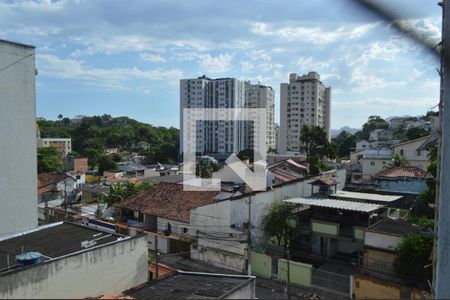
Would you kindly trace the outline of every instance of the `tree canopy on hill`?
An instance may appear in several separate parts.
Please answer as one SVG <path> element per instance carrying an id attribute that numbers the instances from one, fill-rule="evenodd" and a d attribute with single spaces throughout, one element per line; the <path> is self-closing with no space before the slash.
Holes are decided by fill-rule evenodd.
<path id="1" fill-rule="evenodd" d="M 41 137 L 45 138 L 58 137 L 63 137 L 72 138 L 73 150 L 81 156 L 88 157 L 90 166 L 97 166 L 99 158 L 103 155 L 105 148 L 119 148 L 127 151 L 134 150 L 147 157 L 148 163 L 154 163 L 158 162 L 163 163 L 174 162 L 177 160 L 179 143 L 179 130 L 175 128 L 158 127 L 136 121 L 127 117 L 120 117 L 114 118 L 106 114 L 101 116 L 85 117 L 79 122 L 73 123 L 67 118 L 61 118 L 56 121 L 40 120 L 38 122 L 41 132 Z M 147 149 L 133 149 L 133 146 L 142 141 L 147 142 L 151 146 Z"/>

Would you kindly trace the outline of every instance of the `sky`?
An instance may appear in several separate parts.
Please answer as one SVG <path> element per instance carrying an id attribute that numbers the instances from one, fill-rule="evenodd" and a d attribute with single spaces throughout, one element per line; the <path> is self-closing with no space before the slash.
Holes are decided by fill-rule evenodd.
<path id="1" fill-rule="evenodd" d="M 114 116 L 126 116 L 158 126 L 179 126 L 179 79 L 195 78 L 204 74 L 211 78 L 230 77 L 271 85 L 276 93 L 276 107 L 275 120 L 279 121 L 279 83 L 287 82 L 289 73 L 305 74 L 310 71 L 320 72 L 322 82 L 332 88 L 331 128 L 347 126 L 359 128 L 371 114 L 386 117 L 400 115 L 421 115 L 437 105 L 439 93 L 438 60 L 423 49 L 396 32 L 391 25 L 381 21 L 349 0 L 267 0 L 253 1 L 229 0 L 225 1 L 133 0 L 106 0 L 18 1 L 0 0 L 0 38 L 35 45 L 38 74 L 36 81 L 37 116 L 53 120 L 60 114 L 65 116 L 110 114 Z M 417 29 L 425 38 L 437 43 L 440 39 L 441 21 L 441 10 L 436 1 L 424 0 L 382 0 L 390 8 L 403 14 L 400 21 Z"/>

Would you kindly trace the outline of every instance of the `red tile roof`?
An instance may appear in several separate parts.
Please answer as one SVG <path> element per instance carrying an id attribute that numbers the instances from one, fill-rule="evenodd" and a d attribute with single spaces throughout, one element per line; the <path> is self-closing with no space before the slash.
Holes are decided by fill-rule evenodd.
<path id="1" fill-rule="evenodd" d="M 376 177 L 419 177 L 421 178 L 426 176 L 427 172 L 417 167 L 413 166 L 399 166 L 401 167 L 396 167 L 378 172 L 375 176 Z"/>
<path id="2" fill-rule="evenodd" d="M 173 220 L 189 223 L 190 211 L 191 209 L 206 205 L 215 203 L 217 201 L 213 198 L 219 193 L 215 191 L 183 191 L 183 185 L 179 184 L 161 182 L 152 189 L 140 192 L 126 199 L 115 205 L 117 207 L 132 210 Z"/>
<path id="3" fill-rule="evenodd" d="M 288 159 L 268 166 L 268 168 L 272 173 L 278 180 L 283 182 L 287 182 L 301 178 L 304 178 L 308 173 L 308 168 L 303 165 L 298 163 L 291 159 Z"/>
<path id="4" fill-rule="evenodd" d="M 55 185 L 59 182 L 63 181 L 66 177 L 66 175 L 61 173 L 42 173 L 38 175 L 38 188 L 47 187 L 54 184 Z"/>
<path id="5" fill-rule="evenodd" d="M 333 186 L 338 184 L 338 182 L 334 179 L 330 177 L 321 177 L 317 179 L 309 183 L 309 184 L 316 185 L 322 185 Z"/>

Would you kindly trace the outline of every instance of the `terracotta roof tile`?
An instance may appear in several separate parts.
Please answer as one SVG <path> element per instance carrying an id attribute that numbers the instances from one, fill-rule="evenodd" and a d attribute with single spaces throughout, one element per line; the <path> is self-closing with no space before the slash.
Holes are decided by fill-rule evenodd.
<path id="1" fill-rule="evenodd" d="M 213 198 L 219 193 L 215 191 L 183 191 L 183 185 L 179 184 L 161 182 L 152 189 L 140 192 L 126 199 L 115 205 L 117 207 L 137 211 L 148 214 L 166 218 L 173 220 L 189 223 L 190 210 L 202 206 L 215 203 L 217 201 Z"/>
<path id="2" fill-rule="evenodd" d="M 417 167 L 413 166 L 399 166 L 401 167 L 396 167 L 378 172 L 375 176 L 376 177 L 417 177 L 421 178 L 426 176 L 427 172 Z"/>
<path id="3" fill-rule="evenodd" d="M 309 184 L 316 185 L 322 185 L 333 186 L 338 184 L 338 182 L 334 179 L 330 177 L 321 177 L 317 179 L 309 183 Z"/>
<path id="4" fill-rule="evenodd" d="M 66 177 L 66 175 L 62 173 L 42 173 L 38 175 L 38 188 L 45 187 L 50 186 L 48 185 L 55 184 L 55 185 L 59 182 L 63 181 Z"/>

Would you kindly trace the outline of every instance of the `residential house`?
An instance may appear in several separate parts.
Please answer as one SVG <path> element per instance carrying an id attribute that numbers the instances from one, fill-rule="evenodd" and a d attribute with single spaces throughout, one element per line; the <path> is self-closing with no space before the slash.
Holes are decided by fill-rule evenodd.
<path id="1" fill-rule="evenodd" d="M 268 172 L 267 176 L 271 179 L 270 185 L 277 184 L 294 180 L 304 178 L 308 175 L 308 167 L 298 163 L 291 159 L 288 159 L 283 161 L 272 164 L 267 166 Z"/>
<path id="2" fill-rule="evenodd" d="M 133 148 L 137 148 L 145 150 L 149 149 L 151 146 L 151 144 L 147 142 L 143 141 L 141 141 L 137 143 L 132 144 Z"/>
<path id="3" fill-rule="evenodd" d="M 421 150 L 419 149 L 422 145 L 430 136 L 425 136 L 420 138 L 413 140 L 406 141 L 392 146 L 393 154 L 399 154 L 403 156 L 408 162 L 410 166 L 414 166 L 424 170 L 426 170 L 430 163 L 429 154 L 429 150 Z"/>
<path id="4" fill-rule="evenodd" d="M 68 156 L 63 160 L 64 171 L 75 171 L 81 173 L 87 173 L 89 169 L 88 168 L 88 159 L 86 158 L 79 158 L 72 156 Z"/>
<path id="5" fill-rule="evenodd" d="M 353 152 L 351 156 L 352 183 L 358 183 L 364 182 L 373 181 L 375 175 L 379 172 L 386 168 L 392 160 L 393 151 L 389 149 L 366 149 Z"/>
<path id="6" fill-rule="evenodd" d="M 77 299 L 100 296 L 106 293 L 117 293 L 147 282 L 148 273 L 147 268 L 148 264 L 147 243 L 144 236 L 129 237 L 84 226 L 63 222 L 59 222 L 39 227 L 4 237 L 0 239 L 0 291 L 0 298 L 17 299 L 25 299 L 70 298 Z"/>
<path id="7" fill-rule="evenodd" d="M 389 148 L 392 144 L 391 135 L 390 131 L 389 131 L 385 129 L 377 129 L 370 132 L 369 143 L 370 141 L 370 148 L 373 149 L 382 149 Z"/>
<path id="8" fill-rule="evenodd" d="M 356 146 L 355 150 L 360 150 L 369 149 L 370 147 L 370 142 L 366 140 L 361 140 L 356 142 Z"/>
<path id="9" fill-rule="evenodd" d="M 389 126 L 392 131 L 393 129 L 393 131 L 400 128 L 407 122 L 412 119 L 410 118 L 412 117 L 394 117 L 389 120 L 390 126 Z"/>
<path id="10" fill-rule="evenodd" d="M 175 236 L 187 237 L 190 230 L 190 211 L 196 208 L 217 202 L 214 197 L 219 193 L 216 191 L 183 191 L 183 185 L 171 183 L 161 182 L 152 189 L 140 192 L 126 199 L 115 205 L 119 212 L 121 222 L 125 222 L 129 226 L 141 228 L 152 232 L 170 236 L 177 235 Z M 172 240 L 164 245 L 161 243 L 155 246 L 153 241 L 151 247 L 157 247 L 164 253 L 170 253 Z"/>
<path id="11" fill-rule="evenodd" d="M 360 268 L 353 275 L 353 296 L 358 299 L 369 298 L 398 299 L 423 299 L 430 298 L 429 289 L 425 282 L 419 282 L 414 274 L 411 274 L 411 278 L 402 278 L 395 273 L 394 263 L 396 258 L 396 254 L 395 250 L 402 240 L 405 235 L 413 233 L 427 233 L 424 229 L 410 224 L 404 220 L 400 219 L 384 218 L 366 229 L 364 233 L 364 241 L 363 262 Z"/>
<path id="12" fill-rule="evenodd" d="M 427 172 L 417 167 L 413 166 L 401 166 L 381 171 L 376 174 L 375 177 L 377 184 L 377 191 L 395 192 L 404 193 L 416 194 L 417 195 L 428 188 L 427 183 Z"/>

